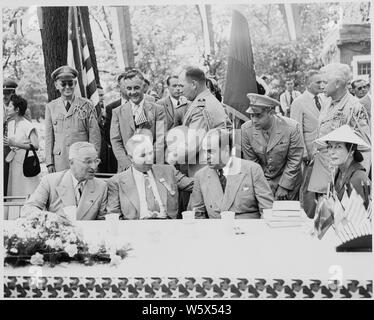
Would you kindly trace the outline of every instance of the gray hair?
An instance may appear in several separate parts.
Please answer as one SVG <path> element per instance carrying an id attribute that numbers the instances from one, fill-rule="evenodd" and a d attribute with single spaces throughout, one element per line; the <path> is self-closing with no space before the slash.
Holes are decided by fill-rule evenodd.
<path id="1" fill-rule="evenodd" d="M 351 71 L 350 67 L 346 64 L 338 63 L 332 63 L 325 66 L 320 69 L 321 73 L 326 73 L 333 77 L 338 79 L 344 82 L 348 85 L 352 78 Z"/>
<path id="2" fill-rule="evenodd" d="M 69 160 L 76 158 L 79 158 L 79 150 L 83 149 L 92 148 L 96 151 L 95 147 L 92 143 L 81 141 L 80 141 L 72 144 L 69 149 Z"/>
<path id="3" fill-rule="evenodd" d="M 131 155 L 132 155 L 134 150 L 137 146 L 142 144 L 147 141 L 152 145 L 152 141 L 150 135 L 143 133 L 139 133 L 134 135 L 126 142 L 125 148 L 128 154 Z"/>

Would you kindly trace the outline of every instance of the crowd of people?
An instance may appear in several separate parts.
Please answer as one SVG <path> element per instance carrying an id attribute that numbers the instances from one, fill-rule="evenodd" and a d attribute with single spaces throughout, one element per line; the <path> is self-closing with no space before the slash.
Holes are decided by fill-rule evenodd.
<path id="1" fill-rule="evenodd" d="M 30 195 L 22 209 L 24 216 L 37 209 L 63 213 L 63 207 L 77 206 L 77 219 L 102 219 L 108 213 L 118 213 L 122 219 L 153 219 L 180 218 L 183 211 L 194 210 L 196 218 L 219 218 L 222 211 L 234 211 L 237 218 L 260 218 L 263 210 L 272 208 L 273 200 L 299 200 L 308 216 L 314 218 L 318 198 L 327 193 L 328 185 L 333 185 L 338 195 L 355 188 L 359 195 L 363 195 L 362 185 L 370 183 L 371 174 L 370 85 L 362 80 L 351 81 L 350 67 L 336 62 L 317 70 L 310 70 L 305 77 L 305 89 L 304 93 L 294 90 L 294 79 L 286 79 L 286 88 L 279 101 L 266 95 L 266 89 L 261 94 L 249 93 L 247 114 L 250 120 L 235 128 L 222 103 L 222 94 L 215 80 L 207 77 L 202 69 L 188 66 L 181 74 L 167 76 L 168 95 L 161 99 L 149 92 L 149 82 L 138 69 L 129 68 L 117 77 L 121 97 L 107 106 L 95 108 L 89 100 L 75 95 L 78 73 L 74 68 L 63 66 L 55 70 L 51 76 L 61 96 L 47 104 L 45 114 L 45 154 L 48 173 L 40 181 L 39 177 L 28 178 L 22 175 L 22 165 L 26 150 L 38 147 L 37 132 L 26 115 L 27 102 L 15 93 L 16 83 L 9 80 L 4 81 L 4 152 L 9 168 L 4 167 L 4 191 L 9 195 Z M 96 171 L 114 174 L 110 179 L 95 178 Z"/>

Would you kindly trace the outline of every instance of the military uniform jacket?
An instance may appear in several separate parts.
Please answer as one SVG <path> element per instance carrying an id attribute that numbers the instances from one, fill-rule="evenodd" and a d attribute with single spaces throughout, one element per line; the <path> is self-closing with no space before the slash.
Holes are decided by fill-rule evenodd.
<path id="1" fill-rule="evenodd" d="M 188 167 L 189 176 L 193 176 L 195 172 L 204 165 L 199 164 L 199 152 L 203 137 L 210 129 L 219 128 L 232 128 L 231 122 L 227 115 L 223 106 L 207 88 L 206 90 L 199 94 L 189 106 L 183 119 L 183 125 L 198 132 L 200 132 L 199 139 L 200 144 L 194 143 L 188 143 L 187 158 L 190 159 L 196 159 L 195 164 L 189 164 Z"/>
<path id="2" fill-rule="evenodd" d="M 167 123 L 167 130 L 169 130 L 174 127 L 181 125 L 182 125 L 183 121 L 184 114 L 185 114 L 188 107 L 188 105 L 187 100 L 185 103 L 181 103 L 179 106 L 175 107 L 174 106 L 169 95 L 166 98 L 158 100 L 156 103 L 163 106 L 165 110 L 166 117 Z"/>
<path id="3" fill-rule="evenodd" d="M 251 121 L 245 122 L 242 126 L 242 145 L 243 155 L 245 159 L 251 160 L 259 163 L 264 171 L 265 177 L 268 179 L 274 193 L 277 185 L 279 185 L 289 190 L 294 190 L 298 183 L 298 180 L 304 148 L 299 124 L 295 120 L 280 116 L 273 116 L 273 125 L 268 144 L 263 136 L 262 131 L 255 128 Z"/>
<path id="4" fill-rule="evenodd" d="M 58 98 L 50 102 L 46 105 L 45 116 L 45 141 L 46 165 L 55 165 L 56 171 L 61 171 L 69 168 L 68 153 L 69 155 L 69 148 L 73 143 L 81 141 L 86 141 L 93 144 L 99 155 L 101 144 L 101 136 L 95 110 L 91 102 L 87 99 L 80 97 L 75 98 L 67 112 L 62 98 Z"/>
<path id="5" fill-rule="evenodd" d="M 119 107 L 113 110 L 110 132 L 111 143 L 113 151 L 118 163 L 118 172 L 121 172 L 125 170 L 130 166 L 131 162 L 125 149 L 125 146 L 127 142 L 136 132 L 131 103 L 127 101 Z M 144 100 L 144 111 L 148 121 L 140 129 L 148 129 L 152 132 L 153 138 L 153 142 L 156 160 L 164 164 L 164 148 L 165 146 L 164 141 L 166 133 L 166 127 L 165 112 L 163 107 L 147 100 Z"/>

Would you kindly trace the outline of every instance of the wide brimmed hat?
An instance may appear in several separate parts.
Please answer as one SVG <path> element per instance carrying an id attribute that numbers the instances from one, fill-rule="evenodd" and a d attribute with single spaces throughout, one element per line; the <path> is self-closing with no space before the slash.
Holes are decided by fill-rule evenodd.
<path id="1" fill-rule="evenodd" d="M 324 136 L 315 140 L 315 142 L 319 143 L 320 144 L 326 144 L 330 141 L 335 142 L 340 142 L 356 144 L 356 145 L 365 147 L 370 149 L 370 147 L 363 139 L 359 137 L 349 125 L 343 125 Z"/>

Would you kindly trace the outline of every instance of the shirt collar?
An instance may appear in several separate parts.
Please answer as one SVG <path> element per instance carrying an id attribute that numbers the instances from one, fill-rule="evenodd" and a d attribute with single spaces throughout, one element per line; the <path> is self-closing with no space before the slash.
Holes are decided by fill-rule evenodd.
<path id="1" fill-rule="evenodd" d="M 316 95 L 318 97 L 318 93 L 317 95 L 312 94 L 310 91 L 306 90 L 305 89 L 305 94 L 311 98 L 311 99 L 315 99 Z"/>
<path id="2" fill-rule="evenodd" d="M 134 111 L 136 110 L 136 106 L 135 103 L 133 103 L 130 99 L 129 101 L 132 107 L 133 112 Z M 142 100 L 138 105 L 139 107 L 143 108 L 144 104 L 144 97 Z"/>
<path id="3" fill-rule="evenodd" d="M 75 99 L 75 96 L 73 96 L 72 100 L 67 100 L 63 99 L 61 100 L 63 101 L 65 108 L 67 104 L 69 101 L 70 105 L 72 105 Z"/>
<path id="4" fill-rule="evenodd" d="M 176 99 L 170 95 L 170 99 L 174 107 L 177 107 L 178 103 L 178 100 Z"/>
<path id="5" fill-rule="evenodd" d="M 74 189 L 76 189 L 77 188 L 79 183 L 78 181 L 73 174 L 71 170 L 70 172 L 72 179 Z M 82 181 L 81 182 L 82 188 L 85 185 L 86 181 L 86 180 Z"/>

